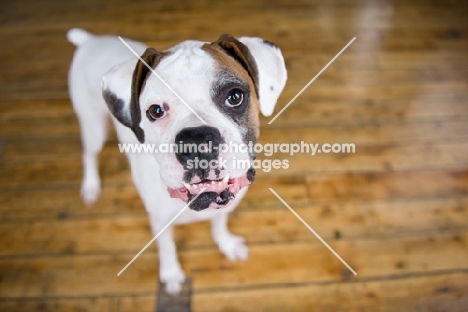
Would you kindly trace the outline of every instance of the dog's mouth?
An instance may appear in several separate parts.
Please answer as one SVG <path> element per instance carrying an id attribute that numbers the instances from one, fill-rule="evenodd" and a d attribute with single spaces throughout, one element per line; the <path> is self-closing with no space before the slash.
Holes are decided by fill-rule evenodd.
<path id="1" fill-rule="evenodd" d="M 233 200 L 240 189 L 251 184 L 253 178 L 249 172 L 237 178 L 232 178 L 228 175 L 224 176 L 222 179 L 212 180 L 205 179 L 197 183 L 189 184 L 184 182 L 182 187 L 177 189 L 168 188 L 169 193 L 172 198 L 177 198 L 182 200 L 185 202 L 190 202 L 199 193 L 198 197 L 190 204 L 190 209 L 198 211 L 208 208 L 220 208 L 229 204 Z"/>

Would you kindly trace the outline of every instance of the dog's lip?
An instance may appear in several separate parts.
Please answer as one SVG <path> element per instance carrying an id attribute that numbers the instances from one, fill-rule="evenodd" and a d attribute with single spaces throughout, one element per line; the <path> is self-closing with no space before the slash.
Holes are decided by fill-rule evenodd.
<path id="1" fill-rule="evenodd" d="M 242 175 L 242 176 L 234 178 L 227 175 L 221 179 L 215 180 L 206 180 L 196 183 L 189 184 L 184 182 L 182 187 L 176 189 L 168 187 L 168 192 L 172 198 L 178 198 L 184 201 L 188 201 L 189 195 L 193 196 L 201 192 L 213 192 L 220 193 L 227 189 L 235 195 L 237 194 L 240 189 L 252 183 L 247 179 L 247 174 Z"/>

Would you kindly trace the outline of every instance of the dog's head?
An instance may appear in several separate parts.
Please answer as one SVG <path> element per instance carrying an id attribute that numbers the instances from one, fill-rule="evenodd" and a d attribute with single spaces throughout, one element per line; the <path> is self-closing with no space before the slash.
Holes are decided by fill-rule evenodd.
<path id="1" fill-rule="evenodd" d="M 160 175 L 172 197 L 188 202 L 200 194 L 190 205 L 190 209 L 201 210 L 210 207 L 219 208 L 230 204 L 239 190 L 253 181 L 255 172 L 250 163 L 255 157 L 252 147 L 259 135 L 259 112 L 267 116 L 271 115 L 277 100 L 284 87 L 287 75 L 281 51 L 274 43 L 258 38 L 243 37 L 238 40 L 230 35 L 223 35 L 216 42 L 208 43 L 188 40 L 162 53 L 149 47 L 141 57 L 146 63 L 133 59 L 116 66 L 104 75 L 102 82 L 103 96 L 111 111 L 120 122 L 131 129 L 141 143 L 152 144 L 159 150 L 153 154 L 159 166 Z M 154 69 L 155 74 L 146 65 Z"/>

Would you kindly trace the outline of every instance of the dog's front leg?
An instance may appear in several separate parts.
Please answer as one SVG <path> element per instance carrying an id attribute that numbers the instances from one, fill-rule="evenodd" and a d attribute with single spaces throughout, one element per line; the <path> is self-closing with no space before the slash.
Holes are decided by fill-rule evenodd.
<path id="1" fill-rule="evenodd" d="M 159 253 L 160 269 L 160 281 L 166 284 L 165 288 L 167 293 L 173 295 L 179 294 L 182 288 L 182 284 L 185 280 L 185 275 L 178 260 L 176 247 L 173 236 L 173 226 L 169 226 L 166 230 L 163 231 L 157 239 Z M 165 226 L 154 226 L 154 219 L 151 218 L 152 228 L 154 234 L 156 234 Z"/>
<path id="2" fill-rule="evenodd" d="M 239 260 L 246 260 L 248 257 L 248 248 L 245 244 L 245 240 L 241 237 L 233 234 L 228 230 L 227 223 L 229 213 L 225 212 L 221 212 L 211 219 L 211 232 L 213 239 L 218 246 L 220 250 L 228 259 L 232 261 Z"/>

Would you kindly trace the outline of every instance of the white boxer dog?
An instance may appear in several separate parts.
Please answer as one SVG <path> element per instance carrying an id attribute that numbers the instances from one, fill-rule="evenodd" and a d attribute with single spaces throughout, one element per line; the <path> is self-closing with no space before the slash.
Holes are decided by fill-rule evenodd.
<path id="1" fill-rule="evenodd" d="M 116 37 L 94 35 L 77 28 L 68 31 L 67 38 L 77 47 L 69 73 L 69 93 L 80 124 L 83 152 L 84 175 L 81 188 L 82 199 L 89 205 L 100 195 L 100 182 L 97 157 L 106 138 L 108 120 L 112 118 L 120 143 L 153 144 L 156 148 L 172 144 L 187 147 L 169 152 L 139 153 L 127 153 L 133 180 L 148 213 L 152 230 L 155 235 L 180 211 L 188 204 L 190 209 L 186 209 L 157 239 L 160 259 L 160 278 L 169 294 L 179 294 L 185 277 L 178 260 L 173 235 L 173 226 L 211 219 L 211 233 L 221 252 L 230 260 L 244 260 L 248 258 L 248 250 L 243 238 L 230 233 L 227 227 L 227 216 L 238 205 L 254 178 L 256 172 L 250 165 L 256 155 L 251 149 L 237 148 L 243 144 L 254 144 L 259 135 L 259 112 L 270 116 L 286 82 L 287 74 L 281 51 L 274 43 L 258 38 L 243 37 L 238 39 L 224 34 L 215 42 L 186 41 L 161 52 L 129 39 L 123 39 L 158 74 L 160 79 Z M 194 145 L 204 147 L 197 150 L 186 148 Z M 216 148 L 225 144 L 232 148 Z M 249 166 L 238 166 L 239 161 Z M 201 166 L 194 166 L 199 161 Z"/>

